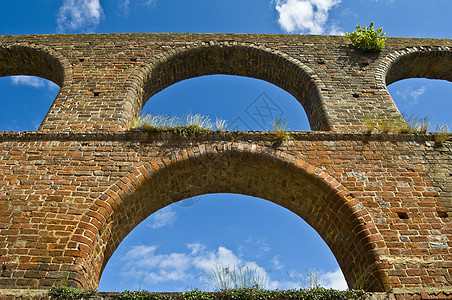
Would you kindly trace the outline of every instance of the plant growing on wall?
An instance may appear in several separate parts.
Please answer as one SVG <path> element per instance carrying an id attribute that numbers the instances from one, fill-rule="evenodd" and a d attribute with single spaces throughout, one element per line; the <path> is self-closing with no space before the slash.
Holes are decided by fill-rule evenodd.
<path id="1" fill-rule="evenodd" d="M 145 114 L 141 116 L 133 118 L 126 126 L 127 130 L 140 130 L 154 132 L 154 133 L 161 132 L 171 132 L 186 137 L 204 133 L 212 130 L 214 125 L 208 116 L 204 116 L 199 114 L 190 114 L 186 115 L 181 119 L 159 114 L 157 115 Z M 217 118 L 215 124 L 217 131 L 223 131 L 227 126 L 226 121 L 222 119 Z"/>
<path id="2" fill-rule="evenodd" d="M 382 37 L 386 34 L 383 32 L 383 28 L 374 29 L 374 22 L 371 22 L 369 26 L 364 26 L 362 29 L 359 23 L 356 27 L 356 30 L 351 33 L 347 33 L 345 34 L 350 40 L 354 46 L 360 49 L 365 52 L 380 52 L 384 48 L 385 44 L 386 38 Z"/>
<path id="3" fill-rule="evenodd" d="M 272 122 L 273 128 L 274 140 L 275 144 L 279 144 L 283 142 L 284 141 L 288 141 L 292 140 L 292 136 L 287 131 L 288 126 L 288 122 L 284 119 L 278 118 L 277 117 L 273 123 Z"/>
<path id="4" fill-rule="evenodd" d="M 235 289 L 264 289 L 267 284 L 267 277 L 265 274 L 261 274 L 257 265 L 251 267 L 249 266 L 237 265 L 230 267 L 218 266 L 214 266 L 211 270 L 211 272 L 203 274 L 208 283 L 213 289 L 217 291 L 221 291 Z"/>
<path id="5" fill-rule="evenodd" d="M 433 132 L 434 139 L 436 143 L 441 144 L 447 141 L 452 136 L 450 132 L 450 128 L 448 125 L 444 124 L 437 124 L 436 127 L 434 134 Z"/>

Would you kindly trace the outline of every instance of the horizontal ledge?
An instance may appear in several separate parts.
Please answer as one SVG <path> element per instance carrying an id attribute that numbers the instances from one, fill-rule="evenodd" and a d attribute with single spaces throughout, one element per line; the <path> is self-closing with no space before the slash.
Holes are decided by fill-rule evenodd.
<path id="1" fill-rule="evenodd" d="M 421 287 L 419 288 L 401 288 L 393 289 L 388 292 L 367 292 L 368 299 L 391 299 L 390 296 L 412 294 L 417 294 L 426 293 L 430 295 L 440 294 L 441 293 L 448 294 L 452 294 L 452 287 Z M 50 289 L 49 286 L 49 290 L 37 289 L 0 289 L 0 296 L 27 297 L 25 298 L 34 297 L 44 297 Z M 116 292 L 99 292 L 99 296 L 102 298 L 112 296 L 120 294 Z M 179 294 L 179 292 L 158 292 L 158 294 Z"/>
<path id="2" fill-rule="evenodd" d="M 199 133 L 194 136 L 182 136 L 178 134 L 169 132 L 154 132 L 135 130 L 137 131 L 107 132 L 44 132 L 36 131 L 12 132 L 0 131 L 0 142 L 13 141 L 124 141 L 128 142 L 141 141 L 161 141 L 176 140 L 199 141 L 246 141 L 250 140 L 257 141 L 274 141 L 274 131 L 211 131 L 204 133 Z M 368 142 L 372 141 L 383 142 L 387 141 L 394 142 L 411 142 L 424 143 L 428 142 L 435 143 L 435 133 L 421 134 L 395 133 L 348 133 L 328 131 L 287 131 L 293 140 L 304 141 L 357 141 Z"/>
<path id="3" fill-rule="evenodd" d="M 409 288 L 395 288 L 390 290 L 389 293 L 392 294 L 418 294 L 422 293 L 433 294 L 443 293 L 452 294 L 452 287 L 445 286 L 443 287 L 429 287 Z"/>

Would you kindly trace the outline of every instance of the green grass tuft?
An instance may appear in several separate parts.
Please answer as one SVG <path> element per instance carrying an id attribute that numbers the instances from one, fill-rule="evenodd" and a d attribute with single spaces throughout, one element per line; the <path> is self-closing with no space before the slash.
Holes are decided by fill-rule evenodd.
<path id="1" fill-rule="evenodd" d="M 233 289 L 264 289 L 267 284 L 267 276 L 259 272 L 259 268 L 256 264 L 254 267 L 240 265 L 231 267 L 217 266 L 213 267 L 210 273 L 206 273 L 202 275 L 207 281 L 211 288 L 216 291 L 221 291 Z"/>
<path id="2" fill-rule="evenodd" d="M 430 121 L 428 117 L 420 117 L 416 115 L 413 114 L 409 116 L 408 117 L 404 115 L 403 116 L 405 119 L 410 133 L 426 133 L 430 125 Z"/>
<path id="3" fill-rule="evenodd" d="M 441 144 L 445 142 L 450 138 L 452 137 L 451 133 L 450 132 L 450 128 L 448 125 L 444 124 L 437 124 L 435 130 L 434 134 L 433 132 L 435 142 L 438 144 Z"/>
<path id="4" fill-rule="evenodd" d="M 69 300 L 84 299 L 88 299 L 93 296 L 95 296 L 98 294 L 96 291 L 90 290 L 83 290 L 67 286 L 59 286 L 55 287 L 52 287 L 52 288 L 47 294 L 49 297 L 61 300 Z"/>
<path id="5" fill-rule="evenodd" d="M 274 144 L 278 145 L 285 141 L 289 141 L 293 139 L 291 135 L 287 132 L 289 123 L 284 119 L 278 118 L 277 117 L 273 123 L 272 122 L 273 127 L 273 131 L 272 131 L 274 138 Z"/>
<path id="6" fill-rule="evenodd" d="M 164 115 L 156 115 L 147 114 L 134 118 L 128 123 L 127 128 L 129 130 L 139 130 L 151 132 L 171 132 L 186 137 L 193 136 L 211 131 L 214 126 L 220 131 L 226 128 L 226 121 L 217 118 L 215 124 L 211 120 L 208 116 L 204 116 L 199 114 L 189 114 L 184 116 L 180 119 L 176 117 L 171 117 Z"/>

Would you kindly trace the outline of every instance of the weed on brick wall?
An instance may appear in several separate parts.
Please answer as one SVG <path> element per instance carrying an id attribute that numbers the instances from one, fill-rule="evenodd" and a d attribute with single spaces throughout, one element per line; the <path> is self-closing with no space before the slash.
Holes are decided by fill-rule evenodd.
<path id="1" fill-rule="evenodd" d="M 405 122 L 399 119 L 383 119 L 383 120 L 371 118 L 366 118 L 364 121 L 364 125 L 366 128 L 368 133 L 371 134 L 374 130 L 378 130 L 381 132 L 387 133 L 391 132 L 396 133 L 425 134 L 427 133 L 429 128 L 433 128 L 429 117 L 421 117 L 414 115 L 407 116 L 404 114 L 402 114 L 405 120 Z M 434 141 L 438 144 L 442 144 L 448 140 L 452 139 L 451 126 L 444 124 L 436 124 L 434 130 L 429 132 L 432 134 Z"/>
<path id="2" fill-rule="evenodd" d="M 98 294 L 96 291 L 90 290 L 83 290 L 67 286 L 56 286 L 58 287 L 53 287 L 47 294 L 51 299 L 68 300 L 84 299 L 88 299 L 97 295 Z"/>
<path id="3" fill-rule="evenodd" d="M 435 132 L 433 132 L 435 142 L 439 144 L 441 144 L 445 142 L 451 138 L 452 136 L 452 135 L 450 132 L 450 128 L 448 125 L 444 124 L 437 124 L 435 130 Z"/>
<path id="4" fill-rule="evenodd" d="M 252 300 L 289 299 L 360 299 L 366 294 L 360 290 L 352 290 L 342 291 L 320 287 L 317 271 L 309 271 L 305 277 L 297 273 L 295 280 L 302 286 L 307 286 L 306 288 L 287 290 L 265 290 L 268 278 L 257 265 L 253 267 L 238 265 L 230 267 L 218 266 L 213 267 L 210 273 L 200 275 L 205 278 L 208 284 L 216 292 L 208 292 L 195 289 L 189 291 L 178 293 L 165 293 L 151 292 L 143 290 L 137 291 L 126 291 L 119 293 L 98 293 L 94 291 L 86 291 L 64 286 L 52 288 L 48 293 L 51 299 L 75 300 L 76 299 L 88 299 L 91 297 L 100 297 L 104 299 L 139 300 L 149 299 L 160 300 L 205 300 L 248 299 Z"/>
<path id="5" fill-rule="evenodd" d="M 273 123 L 272 122 L 273 129 L 272 134 L 273 132 L 273 144 L 271 145 L 279 145 L 283 142 L 285 141 L 289 141 L 293 139 L 289 132 L 287 132 L 288 126 L 288 122 L 284 119 L 278 118 L 277 117 Z"/>
<path id="6" fill-rule="evenodd" d="M 240 265 L 231 267 L 217 266 L 212 268 L 210 273 L 205 273 L 201 276 L 206 279 L 210 287 L 214 290 L 220 291 L 222 290 L 245 289 L 264 289 L 267 284 L 268 279 L 265 273 L 259 272 L 259 268 L 257 265 L 253 267 Z"/>
<path id="7" fill-rule="evenodd" d="M 188 114 L 181 118 L 171 117 L 164 115 L 158 115 L 146 114 L 141 116 L 133 118 L 127 125 L 127 130 L 140 130 L 158 133 L 159 132 L 171 132 L 184 137 L 194 136 L 211 131 L 212 131 L 215 126 L 217 131 L 223 131 L 227 126 L 225 120 L 216 118 L 215 125 L 209 117 L 198 114 Z"/>
<path id="8" fill-rule="evenodd" d="M 125 291 L 121 293 L 111 293 L 104 295 L 91 291 L 86 291 L 74 289 L 70 291 L 58 288 L 54 288 L 47 294 L 53 299 L 73 300 L 80 299 L 98 299 L 143 300 L 225 300 L 229 299 L 246 300 L 264 300 L 297 299 L 301 300 L 308 299 L 328 300 L 339 299 L 364 299 L 365 293 L 361 291 L 352 290 L 342 291 L 317 287 L 318 288 L 291 290 L 265 290 L 253 288 L 231 289 L 214 292 L 208 292 L 196 290 L 178 293 L 160 293 L 144 291 Z"/>

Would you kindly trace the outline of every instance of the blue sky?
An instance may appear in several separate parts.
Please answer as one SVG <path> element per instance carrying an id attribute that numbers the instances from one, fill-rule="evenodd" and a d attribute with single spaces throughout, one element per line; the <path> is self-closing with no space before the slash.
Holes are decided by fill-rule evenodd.
<path id="1" fill-rule="evenodd" d="M 178 291 L 193 288 L 208 289 L 205 278 L 199 275 L 207 273 L 215 266 L 243 265 L 267 276 L 267 287 L 283 289 L 297 287 L 301 284 L 298 276 L 316 268 L 321 285 L 338 288 L 347 288 L 333 254 L 318 235 L 302 219 L 283 208 L 264 200 L 242 195 L 215 194 L 201 196 L 171 205 L 153 214 L 130 233 L 111 258 L 100 281 L 99 291 L 121 291 L 125 289 L 145 289 L 153 291 Z M 372 20 L 390 36 L 445 38 L 452 38 L 452 1 L 446 0 L 200 0 L 193 1 L 179 0 L 40 0 L 0 1 L 0 35 L 25 34 L 140 32 L 204 32 L 327 34 L 341 34 L 353 31 L 356 24 L 368 25 Z M 142 111 L 180 116 L 189 113 L 197 113 L 227 119 L 230 129 L 251 130 L 269 130 L 275 117 L 281 117 L 287 120 L 292 130 L 310 130 L 303 109 L 290 94 L 269 83 L 255 79 L 230 76 L 215 75 L 187 80 L 176 84 L 153 96 Z M 58 91 L 58 86 L 48 81 L 33 77 L 0 77 L 1 99 L 0 130 L 20 131 L 37 129 Z M 411 79 L 393 83 L 388 88 L 400 110 L 408 115 L 428 116 L 435 123 L 450 124 L 452 85 L 448 82 L 436 80 Z M 260 119 L 255 113 L 257 109 L 267 109 L 268 116 Z"/>

